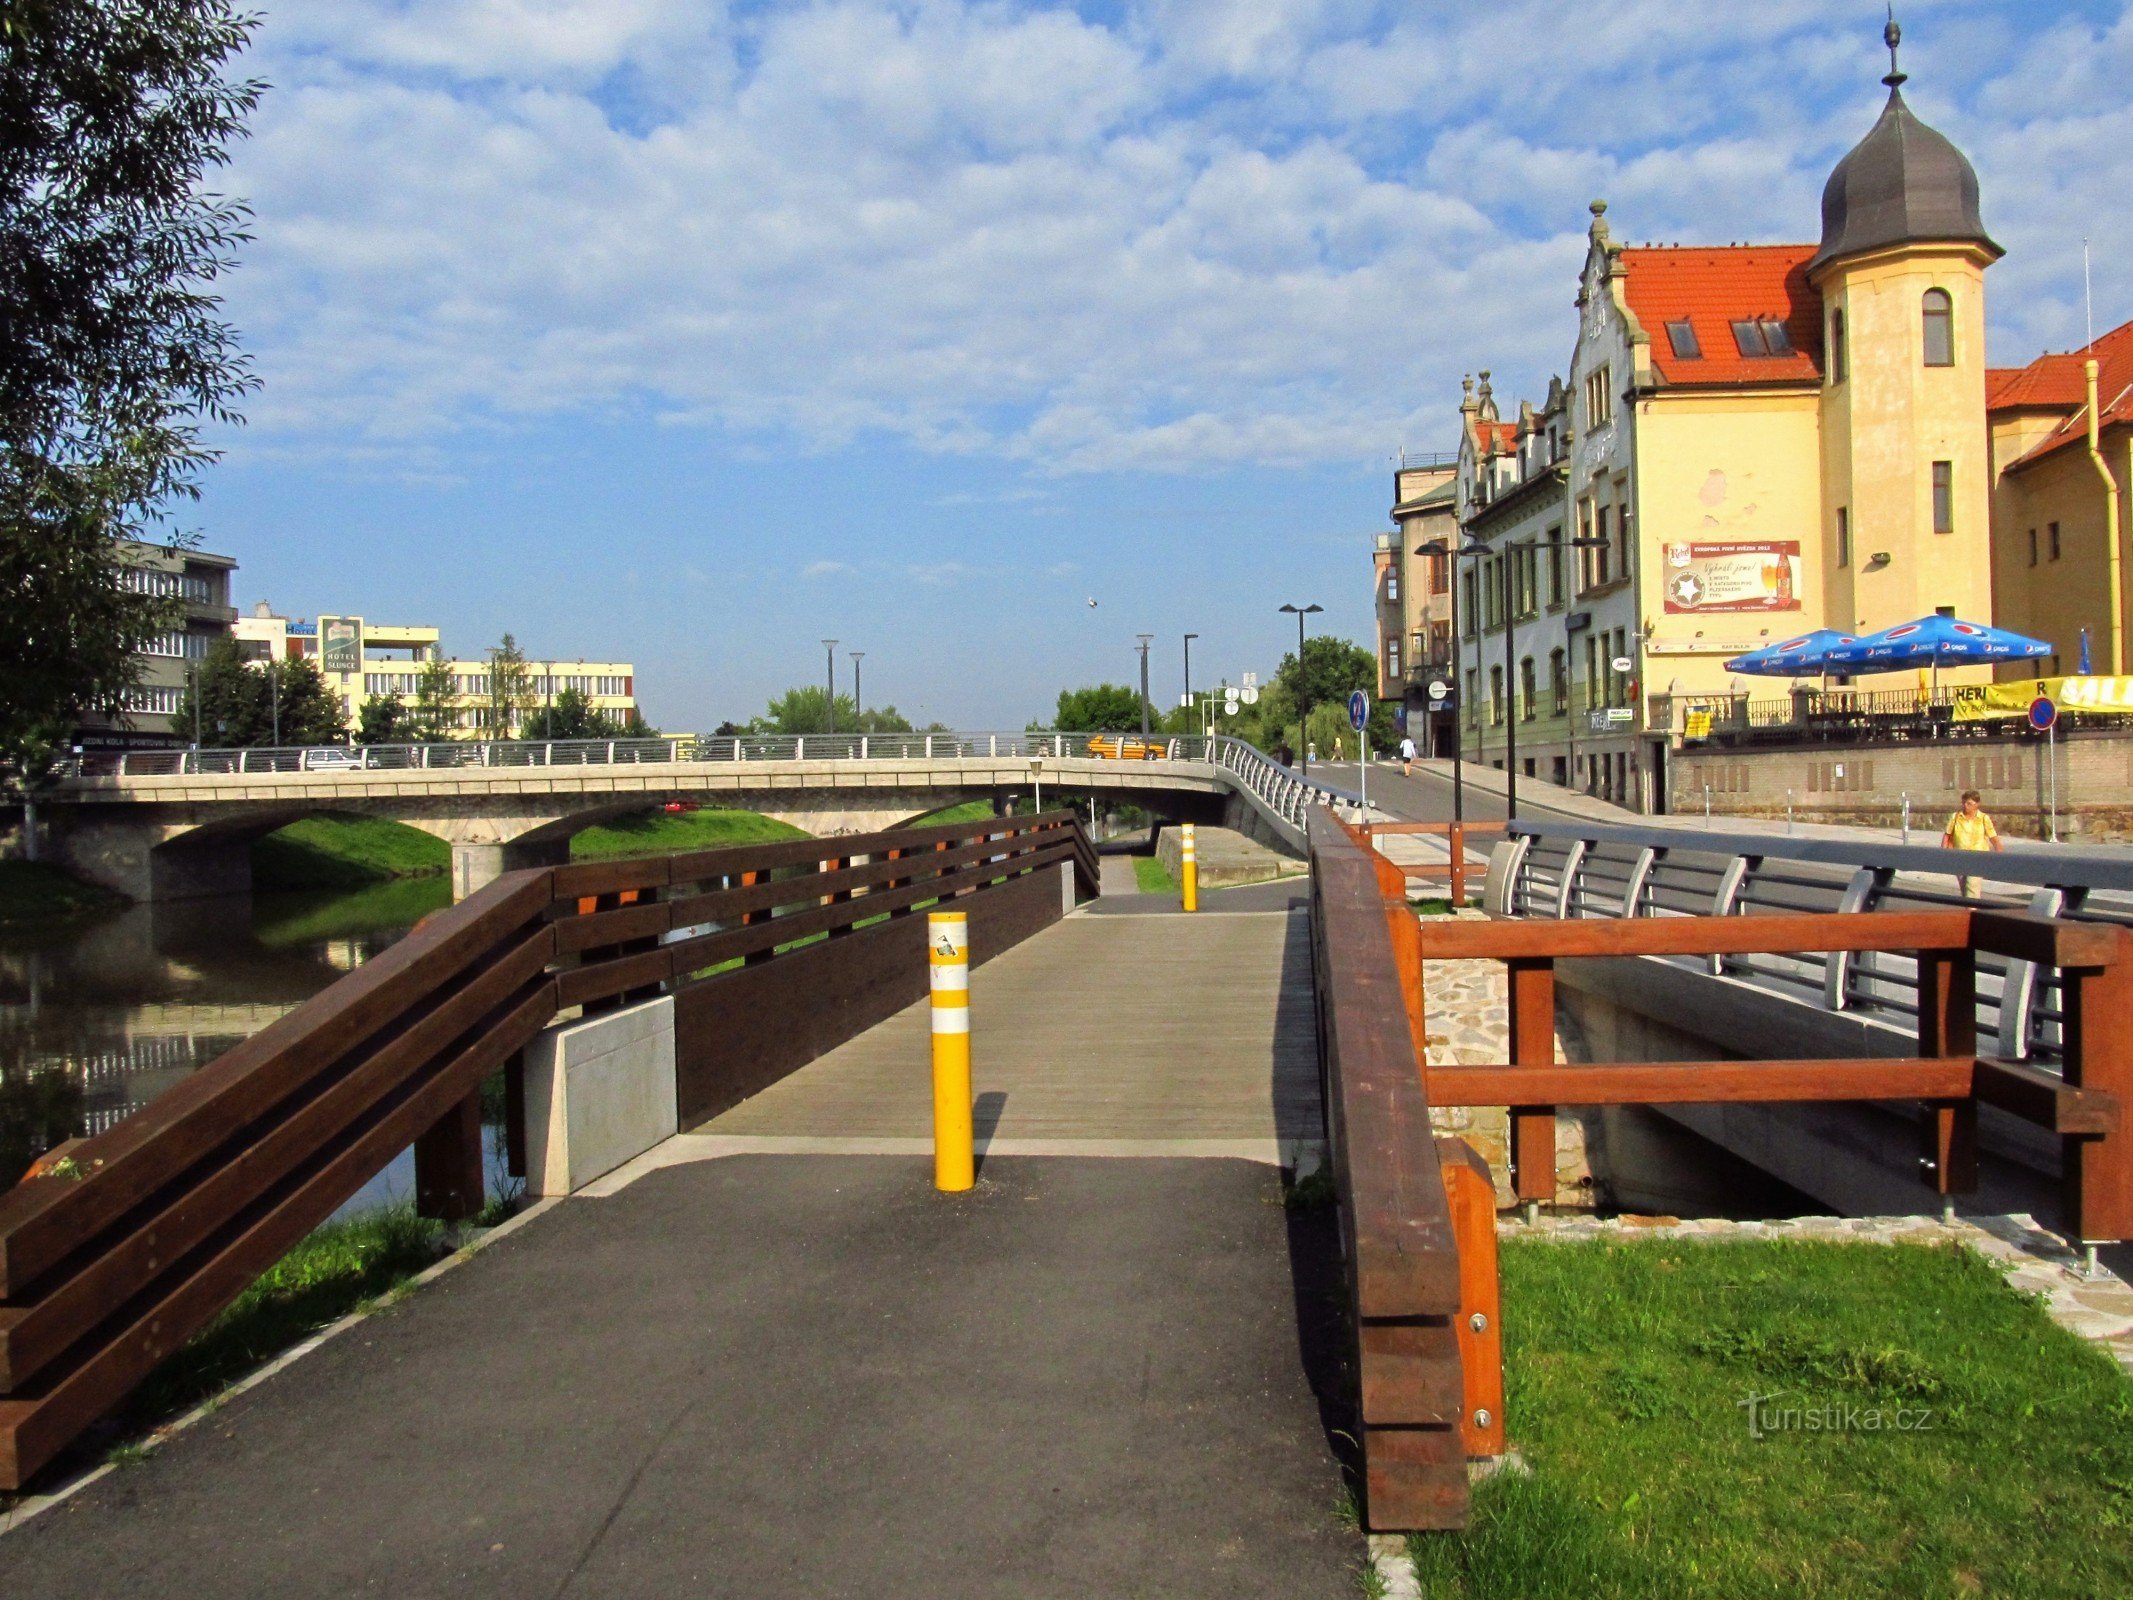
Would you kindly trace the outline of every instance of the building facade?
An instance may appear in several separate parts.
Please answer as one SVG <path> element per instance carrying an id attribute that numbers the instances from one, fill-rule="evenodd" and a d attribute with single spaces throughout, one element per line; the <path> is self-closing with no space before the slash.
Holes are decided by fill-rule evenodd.
<path id="1" fill-rule="evenodd" d="M 319 667 L 328 684 L 343 699 L 350 728 L 356 727 L 365 701 L 392 695 L 413 706 L 426 668 L 440 654 L 440 630 L 434 626 L 379 623 L 360 616 L 323 615 L 311 621 L 275 615 L 263 601 L 233 626 L 241 648 L 254 659 L 310 659 Z M 621 724 L 636 713 L 633 664 L 627 662 L 527 661 L 527 699 L 503 711 L 503 726 L 497 727 L 499 711 L 491 699 L 490 661 L 449 658 L 444 662 L 452 684 L 451 735 L 460 738 L 516 737 L 539 732 L 542 708 L 567 689 L 576 689 L 595 710 Z"/>
<path id="2" fill-rule="evenodd" d="M 1983 272 L 2001 253 L 1982 227 L 1975 174 L 1955 146 L 1910 113 L 1893 66 L 1880 119 L 1828 178 L 1818 244 L 1631 247 L 1614 240 L 1603 201 L 1593 203 L 1568 375 L 1506 421 L 1485 381 L 1463 398 L 1456 520 L 1467 550 L 1457 575 L 1467 754 L 1502 766 L 1507 723 L 1516 718 L 1518 769 L 1643 809 L 1664 809 L 1667 762 L 1699 697 L 1729 697 L 1748 688 L 1725 672 L 1726 658 L 1825 626 L 1854 634 L 1933 613 L 2014 622 L 1995 607 L 1993 509 L 1996 430 L 1988 429 Z M 2041 465 L 2046 423 L 2064 433 L 2065 415 L 2030 416 L 2029 471 Z M 1942 674 L 1944 683 L 1991 675 L 1983 668 Z"/>
<path id="3" fill-rule="evenodd" d="M 1449 682 L 1451 651 L 1448 564 L 1442 557 L 1416 553 L 1420 547 L 1439 541 L 1448 548 L 1456 536 L 1454 456 L 1405 457 L 1394 474 L 1393 532 L 1378 535 L 1374 554 L 1378 697 L 1401 706 L 1406 728 L 1426 754 L 1439 746 L 1439 734 L 1450 738 L 1450 710 L 1448 701 L 1432 702 L 1427 689 L 1432 681 Z"/>
<path id="4" fill-rule="evenodd" d="M 129 590 L 177 601 L 182 607 L 182 619 L 141 652 L 141 680 L 129 694 L 124 717 L 115 719 L 96 714 L 83 715 L 74 740 L 86 748 L 162 747 L 189 743 L 192 730 L 177 725 L 177 713 L 195 667 L 217 639 L 227 637 L 236 614 L 231 604 L 231 576 L 238 565 L 234 558 L 193 549 L 177 549 L 125 540 L 116 546 L 122 584 Z"/>

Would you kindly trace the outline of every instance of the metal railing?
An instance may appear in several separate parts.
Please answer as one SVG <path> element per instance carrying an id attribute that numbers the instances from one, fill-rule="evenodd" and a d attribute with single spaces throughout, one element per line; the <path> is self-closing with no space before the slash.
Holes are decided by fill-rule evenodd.
<path id="1" fill-rule="evenodd" d="M 1488 904 L 1511 915 L 1589 919 L 1851 913 L 1982 908 L 2133 927 L 2133 854 L 2037 848 L 1960 855 L 1937 848 L 1668 827 L 1619 827 L 1552 822 L 1512 824 L 1509 851 L 1492 866 Z M 1830 1012 L 1847 1012 L 1915 1032 L 1918 1007 L 1916 961 L 1900 953 L 1839 951 L 1667 958 L 1686 968 L 1741 980 Z M 2049 1065 L 2060 1061 L 2064 1046 L 2063 980 L 2056 968 L 1984 953 L 1977 960 L 1977 1030 L 1999 1056 Z M 1980 881 L 1976 898 L 1961 893 L 1962 876 Z"/>

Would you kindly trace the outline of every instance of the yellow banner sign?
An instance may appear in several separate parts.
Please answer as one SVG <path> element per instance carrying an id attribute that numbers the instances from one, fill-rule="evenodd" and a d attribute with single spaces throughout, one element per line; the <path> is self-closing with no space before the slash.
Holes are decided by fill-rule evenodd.
<path id="1" fill-rule="evenodd" d="M 2014 719 L 2025 716 L 2031 703 L 2041 695 L 2052 700 L 2061 712 L 2133 715 L 2133 676 L 2067 676 L 1964 686 L 1953 689 L 1954 716 L 1957 721 Z"/>

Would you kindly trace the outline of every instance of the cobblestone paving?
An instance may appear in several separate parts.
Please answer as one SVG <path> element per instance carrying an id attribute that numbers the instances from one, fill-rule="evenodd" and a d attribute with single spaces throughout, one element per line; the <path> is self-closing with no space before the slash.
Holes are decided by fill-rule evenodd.
<path id="1" fill-rule="evenodd" d="M 1424 965 L 1427 1064 L 1432 1065 L 1501 1065 L 1510 1059 L 1505 968 L 1497 961 L 1431 961 Z M 1598 1197 L 1593 1176 L 1594 1150 L 1600 1138 L 1598 1118 L 1563 1112 L 1556 1118 L 1556 1205 L 1590 1208 Z M 1510 1179 L 1508 1112 L 1500 1107 L 1432 1108 L 1432 1122 L 1439 1132 L 1464 1137 L 1487 1161 L 1496 1180 L 1500 1206 L 1515 1204 Z M 1559 1016 L 1554 1059 L 1569 1061 Z M 1483 914 L 1472 910 L 1453 914 L 1479 920 Z"/>

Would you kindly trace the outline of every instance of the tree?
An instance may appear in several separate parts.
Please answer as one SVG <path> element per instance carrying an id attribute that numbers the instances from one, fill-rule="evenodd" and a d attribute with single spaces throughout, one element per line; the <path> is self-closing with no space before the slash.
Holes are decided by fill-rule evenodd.
<path id="1" fill-rule="evenodd" d="M 364 745 L 400 744 L 416 742 L 416 715 L 395 691 L 383 696 L 370 696 L 361 706 L 355 742 Z"/>
<path id="2" fill-rule="evenodd" d="M 513 634 L 506 632 L 498 646 L 492 648 L 488 686 L 488 738 L 508 740 L 535 703 L 532 672 L 525 656 L 517 646 Z"/>
<path id="3" fill-rule="evenodd" d="M 1336 706 L 1345 728 L 1345 703 L 1352 690 L 1361 689 L 1373 700 L 1368 730 L 1374 748 L 1384 749 L 1397 741 L 1396 723 L 1389 703 L 1377 701 L 1377 662 L 1372 652 L 1337 636 L 1323 635 L 1306 640 L 1301 667 L 1294 652 L 1283 657 L 1275 683 L 1288 696 L 1284 724 L 1292 741 L 1300 738 L 1295 728 L 1297 700 L 1300 694 L 1309 703 L 1313 732 L 1319 729 L 1319 707 Z M 1319 740 L 1321 753 L 1329 749 L 1330 739 Z M 1273 717 L 1267 717 L 1265 726 L 1276 726 Z M 1350 730 L 1346 739 L 1352 746 L 1355 736 Z"/>
<path id="4" fill-rule="evenodd" d="M 244 659 L 234 638 L 217 639 L 193 669 L 187 689 L 179 701 L 172 723 L 182 736 L 206 748 L 241 748 L 267 745 L 272 737 L 271 687 L 264 670 Z"/>
<path id="5" fill-rule="evenodd" d="M 280 737 L 283 745 L 319 745 L 345 743 L 349 736 L 344 699 L 328 682 L 315 661 L 307 656 L 287 660 L 280 669 L 279 704 Z"/>
<path id="6" fill-rule="evenodd" d="M 455 703 L 458 692 L 456 677 L 439 647 L 433 646 L 418 675 L 412 714 L 411 739 L 423 742 L 437 742 L 450 738 L 456 725 Z"/>
<path id="7" fill-rule="evenodd" d="M 1137 690 L 1109 683 L 1078 689 L 1062 689 L 1050 729 L 1065 732 L 1137 731 L 1140 727 L 1141 703 Z"/>
<path id="8" fill-rule="evenodd" d="M 528 718 L 522 737 L 528 740 L 582 740 L 615 738 L 618 734 L 618 723 L 594 707 L 588 697 L 575 687 L 566 687 L 535 715 Z"/>
<path id="9" fill-rule="evenodd" d="M 0 485 L 0 711 L 0 780 L 35 782 L 83 710 L 123 717 L 127 692 L 139 680 L 139 649 L 177 620 L 174 604 L 126 589 L 114 539 L 145 536 L 173 499 L 197 496 L 197 475 L 216 455 L 199 441 L 200 422 L 237 423 L 235 404 L 256 384 L 210 289 L 245 239 L 243 206 L 201 189 L 206 172 L 224 162 L 263 86 L 224 78 L 223 66 L 243 48 L 256 21 L 225 0 L 42 0 L 7 5 L 0 23 Z"/>
<path id="10" fill-rule="evenodd" d="M 769 702 L 765 714 L 752 720 L 745 731 L 755 734 L 818 734 L 830 731 L 825 709 L 829 704 L 825 688 L 817 686 L 792 687 Z M 889 705 L 859 712 L 851 696 L 839 695 L 835 701 L 835 731 L 868 734 L 913 731 L 910 722 Z"/>

